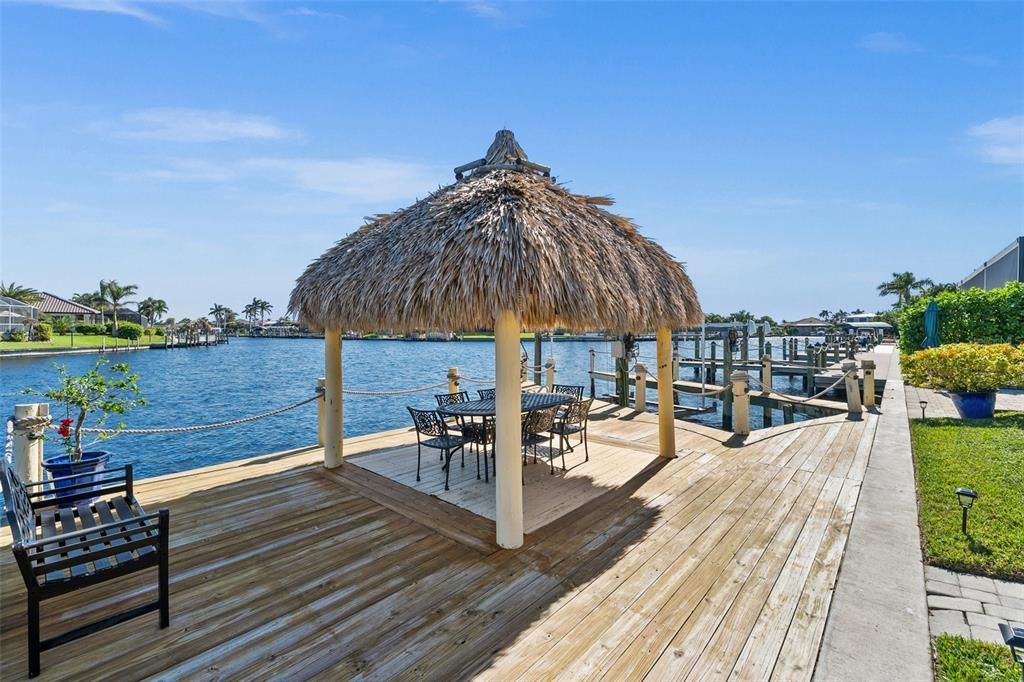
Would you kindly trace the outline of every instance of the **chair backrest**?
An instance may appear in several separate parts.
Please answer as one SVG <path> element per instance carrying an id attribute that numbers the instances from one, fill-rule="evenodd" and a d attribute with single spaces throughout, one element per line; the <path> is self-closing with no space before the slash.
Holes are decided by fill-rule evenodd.
<path id="1" fill-rule="evenodd" d="M 407 406 L 407 409 L 412 417 L 416 431 L 421 435 L 434 436 L 442 436 L 447 435 L 447 426 L 443 417 L 435 411 L 431 410 L 422 410 Z"/>
<path id="2" fill-rule="evenodd" d="M 573 395 L 577 401 L 581 400 L 583 396 L 584 386 L 553 384 L 551 392 L 555 394 Z"/>
<path id="3" fill-rule="evenodd" d="M 589 397 L 588 399 L 576 401 L 567 406 L 564 418 L 564 422 L 570 424 L 578 424 L 586 422 L 594 399 Z"/>
<path id="4" fill-rule="evenodd" d="M 469 402 L 469 395 L 467 391 L 460 391 L 462 392 L 435 395 L 435 398 L 439 407 L 453 404 Z"/>
<path id="5" fill-rule="evenodd" d="M 2 488 L 6 514 L 11 527 L 14 543 L 30 542 L 35 539 L 35 517 L 27 490 L 12 467 L 8 465 L 4 457 L 0 455 L 0 469 L 0 484 Z"/>
<path id="6" fill-rule="evenodd" d="M 477 391 L 480 399 L 484 400 L 495 399 L 496 397 L 496 389 L 481 389 Z"/>
<path id="7" fill-rule="evenodd" d="M 548 408 L 546 409 L 534 410 L 529 413 L 523 426 L 524 433 L 537 434 L 551 431 L 554 427 L 557 411 L 558 408 Z"/>

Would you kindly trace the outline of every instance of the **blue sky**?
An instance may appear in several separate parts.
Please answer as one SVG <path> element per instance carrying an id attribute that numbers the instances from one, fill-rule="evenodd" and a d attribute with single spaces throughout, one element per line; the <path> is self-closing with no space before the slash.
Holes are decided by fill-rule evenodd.
<path id="1" fill-rule="evenodd" d="M 283 314 L 292 283 L 307 263 L 374 213 L 391 211 L 453 180 L 452 167 L 480 157 L 499 127 L 512 128 L 528 154 L 579 193 L 613 195 L 617 209 L 686 263 L 706 311 L 726 313 L 742 308 L 789 319 L 837 308 L 885 308 L 874 287 L 895 269 L 943 281 L 959 280 L 1024 230 L 1024 3 L 714 4 L 421 2 L 400 4 L 52 0 L 2 4 L 2 278 L 64 295 L 95 288 L 100 278 L 137 283 L 142 296 L 166 298 L 175 317 L 203 315 L 214 301 L 238 309 L 254 296 L 267 299 Z"/>

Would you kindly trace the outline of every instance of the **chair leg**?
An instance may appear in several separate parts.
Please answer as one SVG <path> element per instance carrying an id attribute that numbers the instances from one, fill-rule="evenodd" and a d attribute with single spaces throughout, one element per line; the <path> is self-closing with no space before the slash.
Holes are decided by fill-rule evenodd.
<path id="1" fill-rule="evenodd" d="M 28 649 L 29 677 L 35 677 L 39 675 L 40 671 L 40 634 L 39 611 L 39 601 L 37 596 L 31 593 L 28 596 L 27 622 L 28 628 Z"/>
<path id="2" fill-rule="evenodd" d="M 159 513 L 160 524 L 159 528 L 160 536 L 160 557 L 158 569 L 158 581 L 160 624 L 161 629 L 169 627 L 169 511 L 163 508 Z"/>
<path id="3" fill-rule="evenodd" d="M 589 463 L 589 454 L 587 434 L 587 429 L 585 424 L 582 434 L 582 439 L 584 447 L 585 453 L 585 461 Z"/>
<path id="4" fill-rule="evenodd" d="M 421 445 L 418 444 L 417 455 L 417 460 L 416 481 L 419 483 L 421 479 L 420 477 L 421 461 Z"/>
<path id="5" fill-rule="evenodd" d="M 451 454 L 451 450 L 443 450 L 442 456 L 445 461 L 445 468 L 444 466 L 445 474 L 445 491 L 449 491 L 449 480 L 450 470 Z"/>
<path id="6" fill-rule="evenodd" d="M 480 481 L 480 458 L 478 450 L 475 454 L 476 454 L 476 479 Z"/>

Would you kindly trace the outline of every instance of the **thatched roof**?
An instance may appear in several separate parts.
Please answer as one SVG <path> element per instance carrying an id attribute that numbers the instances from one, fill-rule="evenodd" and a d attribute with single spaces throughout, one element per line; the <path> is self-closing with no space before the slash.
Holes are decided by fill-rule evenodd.
<path id="1" fill-rule="evenodd" d="M 499 310 L 517 310 L 525 328 L 540 330 L 558 326 L 577 330 L 642 331 L 665 325 L 675 328 L 699 324 L 703 316 L 692 284 L 683 267 L 662 248 L 642 235 L 630 220 L 605 210 L 613 202 L 608 198 L 573 194 L 555 182 L 546 167 L 530 162 L 510 131 L 499 131 L 485 157 L 456 169 L 457 181 L 390 215 L 380 215 L 345 238 L 313 262 L 297 280 L 288 308 L 312 328 L 336 327 L 345 330 L 467 330 L 491 326 Z"/>

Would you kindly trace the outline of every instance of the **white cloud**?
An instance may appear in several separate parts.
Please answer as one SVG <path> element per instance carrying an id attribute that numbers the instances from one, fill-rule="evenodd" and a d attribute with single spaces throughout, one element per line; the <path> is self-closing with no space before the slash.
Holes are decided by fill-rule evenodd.
<path id="1" fill-rule="evenodd" d="M 477 16 L 494 20 L 504 20 L 506 16 L 503 10 L 494 2 L 487 0 L 467 0 L 464 4 L 469 11 Z"/>
<path id="2" fill-rule="evenodd" d="M 26 4 L 42 5 L 71 10 L 107 13 L 131 17 L 151 24 L 160 25 L 164 23 L 160 17 L 142 7 L 141 3 L 128 0 L 25 0 Z"/>
<path id="3" fill-rule="evenodd" d="M 881 53 L 903 53 L 916 52 L 921 50 L 920 46 L 900 33 L 884 32 L 873 32 L 862 37 L 858 44 L 862 48 L 871 51 Z"/>
<path id="4" fill-rule="evenodd" d="M 174 159 L 164 168 L 145 172 L 144 177 L 172 182 L 227 183 L 259 182 L 262 188 L 269 183 L 280 187 L 282 192 L 298 191 L 332 196 L 349 204 L 363 204 L 405 200 L 424 195 L 437 188 L 445 178 L 444 170 L 424 164 L 377 158 L 357 158 L 348 160 L 267 158 L 252 158 L 223 162 L 218 162 L 196 159 Z"/>
<path id="5" fill-rule="evenodd" d="M 976 146 L 976 151 L 982 160 L 989 164 L 1015 166 L 1024 164 L 1024 116 L 998 117 L 971 127 L 966 132 L 967 136 L 973 140 Z"/>
<path id="6" fill-rule="evenodd" d="M 275 141 L 297 136 L 294 132 L 283 127 L 270 117 L 239 114 L 227 111 L 180 108 L 152 108 L 126 113 L 118 122 L 100 124 L 97 128 L 121 138 L 193 143 L 241 140 L 254 140 Z"/>

